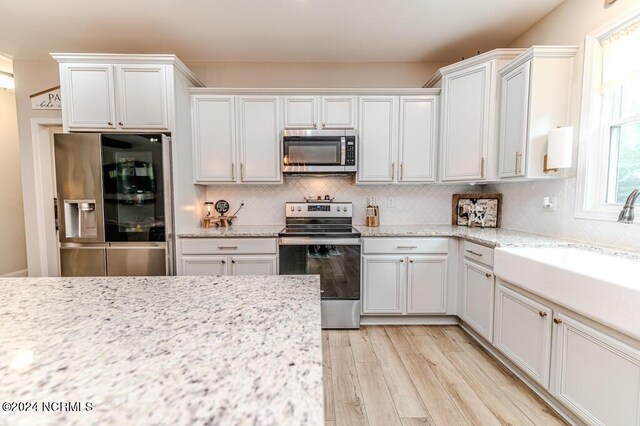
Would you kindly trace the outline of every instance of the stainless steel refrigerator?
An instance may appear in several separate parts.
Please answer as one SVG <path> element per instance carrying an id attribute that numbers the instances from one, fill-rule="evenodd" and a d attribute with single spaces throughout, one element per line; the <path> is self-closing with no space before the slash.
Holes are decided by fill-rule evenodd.
<path id="1" fill-rule="evenodd" d="M 173 274 L 172 208 L 170 154 L 170 138 L 162 134 L 113 134 L 80 133 L 54 135 L 59 247 L 61 276 L 141 276 Z"/>

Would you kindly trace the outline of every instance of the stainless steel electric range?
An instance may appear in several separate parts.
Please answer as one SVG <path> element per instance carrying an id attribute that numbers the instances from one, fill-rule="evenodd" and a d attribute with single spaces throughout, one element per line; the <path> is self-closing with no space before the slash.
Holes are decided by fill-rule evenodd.
<path id="1" fill-rule="evenodd" d="M 321 284 L 322 327 L 329 329 L 346 329 L 359 328 L 361 304 L 360 297 L 361 235 L 352 227 L 352 203 L 346 202 L 312 201 L 314 202 L 286 202 L 286 227 L 279 235 L 279 273 L 283 275 L 288 274 L 309 274 L 320 275 Z"/>

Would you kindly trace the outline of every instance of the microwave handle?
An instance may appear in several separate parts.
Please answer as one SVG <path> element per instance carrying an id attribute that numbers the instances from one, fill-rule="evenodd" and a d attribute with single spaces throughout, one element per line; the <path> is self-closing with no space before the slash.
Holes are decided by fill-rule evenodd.
<path id="1" fill-rule="evenodd" d="M 346 165 L 346 139 L 345 137 L 341 137 L 341 158 L 340 165 L 342 165 L 342 166 Z"/>

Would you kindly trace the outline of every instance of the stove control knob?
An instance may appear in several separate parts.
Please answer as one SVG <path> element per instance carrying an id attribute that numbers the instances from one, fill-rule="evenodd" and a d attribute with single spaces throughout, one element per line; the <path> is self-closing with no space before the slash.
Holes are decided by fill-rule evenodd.
<path id="1" fill-rule="evenodd" d="M 297 211 L 301 212 L 299 211 L 301 211 L 301 207 L 299 205 L 297 208 Z"/>
<path id="2" fill-rule="evenodd" d="M 293 211 L 295 210 L 295 207 L 294 206 L 290 206 L 290 210 Z"/>

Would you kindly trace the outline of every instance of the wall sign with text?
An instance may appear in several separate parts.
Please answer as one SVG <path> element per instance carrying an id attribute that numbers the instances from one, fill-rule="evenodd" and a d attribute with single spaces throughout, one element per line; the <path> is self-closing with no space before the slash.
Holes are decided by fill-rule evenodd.
<path id="1" fill-rule="evenodd" d="M 61 110 L 61 104 L 60 87 L 58 86 L 53 88 L 34 94 L 30 96 L 32 109 L 37 110 Z"/>

